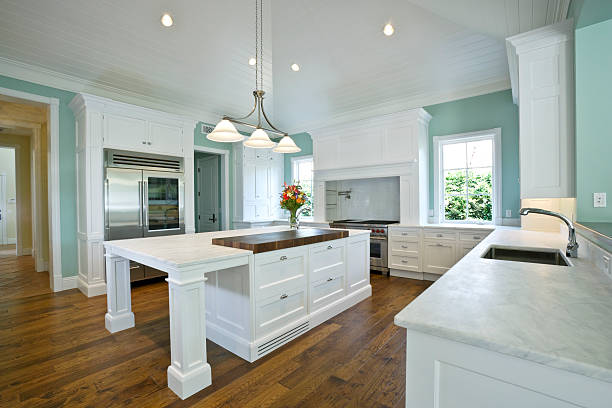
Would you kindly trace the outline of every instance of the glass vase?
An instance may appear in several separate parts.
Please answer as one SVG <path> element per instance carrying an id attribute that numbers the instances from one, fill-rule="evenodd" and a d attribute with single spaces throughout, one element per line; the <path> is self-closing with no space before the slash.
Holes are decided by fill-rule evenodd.
<path id="1" fill-rule="evenodd" d="M 299 221 L 298 217 L 297 212 L 291 212 L 289 218 L 289 223 L 290 229 L 295 229 L 295 230 L 299 229 Z"/>

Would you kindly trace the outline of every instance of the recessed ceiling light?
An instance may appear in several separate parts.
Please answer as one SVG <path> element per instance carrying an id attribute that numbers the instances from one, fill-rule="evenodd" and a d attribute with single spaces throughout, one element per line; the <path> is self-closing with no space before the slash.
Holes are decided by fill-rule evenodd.
<path id="1" fill-rule="evenodd" d="M 162 25 L 166 27 L 171 27 L 173 24 L 173 19 L 171 15 L 167 13 L 166 13 L 162 15 L 161 20 Z"/>
<path id="2" fill-rule="evenodd" d="M 250 66 L 251 65 L 252 66 L 256 64 L 256 58 L 252 57 L 250 57 L 248 62 Z"/>
<path id="3" fill-rule="evenodd" d="M 291 65 L 291 69 L 296 72 L 300 70 L 300 66 L 296 63 L 294 63 Z"/>
<path id="4" fill-rule="evenodd" d="M 391 23 L 387 23 L 384 27 L 383 29 L 383 33 L 387 36 L 389 36 L 393 35 L 394 31 L 394 28 L 392 24 Z"/>

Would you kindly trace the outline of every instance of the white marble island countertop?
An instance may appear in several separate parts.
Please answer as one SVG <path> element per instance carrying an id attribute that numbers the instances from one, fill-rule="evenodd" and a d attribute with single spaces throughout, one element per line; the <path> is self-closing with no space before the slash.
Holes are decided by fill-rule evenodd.
<path id="1" fill-rule="evenodd" d="M 485 259 L 480 257 L 491 245 L 526 248 L 558 248 L 565 251 L 567 237 L 563 235 L 528 231 L 499 229 L 492 233 L 427 290 L 395 316 L 395 323 L 402 327 L 505 354 L 612 383 L 612 281 L 581 257 L 569 259 L 573 266 L 559 266 Z"/>
<path id="2" fill-rule="evenodd" d="M 258 234 L 290 230 L 288 226 L 273 226 L 259 228 L 243 229 L 201 233 L 130 239 L 109 241 L 104 242 L 105 247 L 118 255 L 139 261 L 139 260 L 152 259 L 158 264 L 163 264 L 174 268 L 179 266 L 181 267 L 242 257 L 246 255 L 251 255 L 252 251 L 211 244 L 213 238 Z M 363 234 L 369 234 L 368 230 L 349 230 L 349 236 Z"/>

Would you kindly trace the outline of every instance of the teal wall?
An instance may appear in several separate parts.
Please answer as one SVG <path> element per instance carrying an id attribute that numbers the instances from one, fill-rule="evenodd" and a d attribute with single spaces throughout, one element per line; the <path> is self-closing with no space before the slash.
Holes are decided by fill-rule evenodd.
<path id="1" fill-rule="evenodd" d="M 432 116 L 429 126 L 429 179 L 430 183 L 429 200 L 429 208 L 433 209 L 433 197 L 434 193 L 433 180 L 433 137 L 483 130 L 500 127 L 502 135 L 502 217 L 507 209 L 512 210 L 512 218 L 517 218 L 520 204 L 519 169 L 519 132 L 518 107 L 513 103 L 511 90 L 497 92 L 459 100 L 424 107 Z"/>
<path id="2" fill-rule="evenodd" d="M 58 98 L 60 102 L 59 107 L 59 145 L 60 207 L 60 220 L 62 271 L 62 277 L 76 276 L 78 272 L 77 264 L 76 205 L 75 142 L 75 120 L 72 110 L 67 106 L 75 95 L 74 93 L 40 85 L 0 75 L 0 87 L 21 91 L 47 97 Z"/>
<path id="3" fill-rule="evenodd" d="M 592 222 L 612 222 L 612 55 L 612 19 L 575 29 L 576 98 L 576 173 L 577 195 L 577 216 L 579 221 Z M 608 204 L 606 208 L 593 208 L 593 192 L 607 192 Z M 600 16 L 607 12 L 610 19 L 612 16 L 612 1 L 606 1 Z M 581 13 L 586 13 L 585 8 L 590 1 L 586 0 Z"/>
<path id="4" fill-rule="evenodd" d="M 230 209 L 229 207 L 230 214 L 224 215 L 222 216 L 228 216 L 230 229 L 233 228 L 233 219 L 235 198 L 234 195 L 234 155 L 231 143 L 226 143 L 215 142 L 206 138 L 206 134 L 202 133 L 201 130 L 203 122 L 199 122 L 194 131 L 194 145 L 213 148 L 228 151 L 229 153 L 229 199 Z M 220 188 L 222 188 L 222 183 L 220 183 Z M 219 161 L 223 161 L 221 157 Z M 214 126 L 210 124 L 205 125 Z"/>
<path id="5" fill-rule="evenodd" d="M 577 29 L 601 22 L 607 20 L 612 19 L 612 0 L 572 0 L 570 4 L 570 8 L 568 12 L 568 17 L 573 17 L 575 21 L 574 22 Z"/>
<path id="6" fill-rule="evenodd" d="M 285 154 L 284 157 L 284 181 L 288 184 L 294 183 L 291 176 L 291 157 L 297 157 L 304 156 L 313 154 L 313 149 L 312 140 L 311 136 L 307 133 L 301 133 L 297 134 L 291 135 L 291 137 L 299 148 L 303 149 L 299 153 Z"/>

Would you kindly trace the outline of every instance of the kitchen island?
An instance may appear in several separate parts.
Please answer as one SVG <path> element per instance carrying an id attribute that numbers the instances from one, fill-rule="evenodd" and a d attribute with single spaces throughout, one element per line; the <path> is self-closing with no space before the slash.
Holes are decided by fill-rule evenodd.
<path id="1" fill-rule="evenodd" d="M 225 231 L 105 242 L 108 310 L 105 317 L 106 329 L 113 333 L 135 326 L 135 319 L 131 307 L 129 260 L 134 261 L 168 273 L 171 357 L 168 373 L 168 386 L 183 400 L 212 383 L 211 368 L 206 359 L 206 337 L 251 363 L 371 295 L 369 276 L 369 231 L 357 230 L 303 229 L 291 232 L 287 226 L 254 229 Z M 260 244 L 257 250 L 240 249 L 240 242 Z M 230 245 L 212 243 L 213 239 Z M 280 243 L 274 242 L 275 233 Z"/>
<path id="2" fill-rule="evenodd" d="M 579 249 L 578 258 L 567 258 L 569 266 L 541 264 L 482 258 L 491 247 L 564 253 L 567 242 L 566 235 L 518 230 L 498 229 L 487 237 L 434 284 L 394 317 L 396 324 L 407 329 L 407 350 L 406 407 L 417 407 L 610 407 L 612 398 L 612 281 L 585 260 Z"/>

